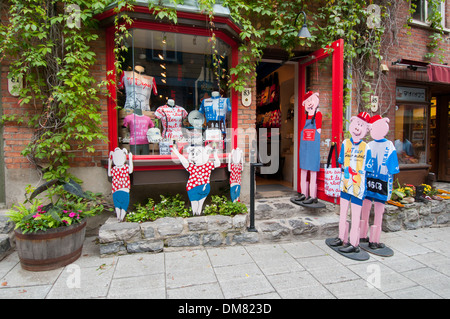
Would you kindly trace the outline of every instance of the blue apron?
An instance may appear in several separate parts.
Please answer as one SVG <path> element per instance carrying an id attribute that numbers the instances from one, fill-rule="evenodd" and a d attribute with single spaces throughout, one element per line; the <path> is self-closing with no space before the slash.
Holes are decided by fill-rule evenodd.
<path id="1" fill-rule="evenodd" d="M 320 172 L 320 135 L 317 131 L 315 121 L 312 124 L 312 119 L 306 119 L 305 124 L 300 136 L 301 138 L 299 152 L 299 165 L 301 169 L 312 171 Z M 313 133 L 313 141 L 311 138 L 311 133 Z"/>

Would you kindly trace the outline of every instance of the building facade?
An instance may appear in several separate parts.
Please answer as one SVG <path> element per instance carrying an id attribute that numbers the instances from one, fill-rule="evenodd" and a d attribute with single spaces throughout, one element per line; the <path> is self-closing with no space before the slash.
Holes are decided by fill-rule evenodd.
<path id="1" fill-rule="evenodd" d="M 83 181 L 86 188 L 92 191 L 111 194 L 111 184 L 106 171 L 109 154 L 117 147 L 133 152 L 135 170 L 132 177 L 132 195 L 135 202 L 167 193 L 184 193 L 188 174 L 181 164 L 171 153 L 171 146 L 187 154 L 192 145 L 210 146 L 218 152 L 222 165 L 211 173 L 211 193 L 226 194 L 229 187 L 228 156 L 232 149 L 239 148 L 245 153 L 241 200 L 249 202 L 250 162 L 260 161 L 267 164 L 257 172 L 257 185 L 279 185 L 300 193 L 300 171 L 298 167 L 301 126 L 305 117 L 302 102 L 307 91 L 319 92 L 322 129 L 320 148 L 321 167 L 325 165 L 332 142 L 339 144 L 344 137 L 345 119 L 359 111 L 354 102 L 350 110 L 344 114 L 344 79 L 348 73 L 344 64 L 343 39 L 331 43 L 332 51 L 321 48 L 298 48 L 295 59 L 289 59 L 282 50 L 268 50 L 256 71 L 257 79 L 243 94 L 225 87 L 217 81 L 240 61 L 240 29 L 230 18 L 226 8 L 215 6 L 214 27 L 214 45 L 208 17 L 195 6 L 178 6 L 178 25 L 154 20 L 146 5 L 137 3 L 130 15 L 135 21 L 129 28 L 131 37 L 126 40 L 128 51 L 123 54 L 122 73 L 115 73 L 114 34 L 114 19 L 117 13 L 111 7 L 98 17 L 100 21 L 99 38 L 94 44 L 97 62 L 92 71 L 98 81 L 114 80 L 115 84 L 108 87 L 110 97 L 102 96 L 100 101 L 103 123 L 102 128 L 109 141 L 94 143 L 95 154 L 79 150 L 71 162 L 71 172 Z M 448 129 L 449 123 L 450 84 L 445 76 L 448 67 L 442 64 L 450 60 L 450 11 L 448 1 L 442 3 L 444 22 L 443 60 L 433 58 L 431 63 L 425 59 L 431 29 L 425 24 L 426 1 L 418 1 L 424 14 L 414 17 L 409 29 L 399 28 L 395 41 L 399 44 L 389 49 L 386 62 L 386 78 L 378 104 L 371 112 L 389 117 L 391 121 L 390 139 L 395 141 L 402 150 L 400 181 L 417 184 L 425 181 L 431 171 L 438 180 L 450 181 Z M 8 206 L 23 201 L 24 187 L 29 184 L 37 186 L 42 180 L 31 163 L 20 154 L 33 135 L 31 129 L 6 122 L 2 127 L 1 176 L 3 187 L 0 200 Z M 18 106 L 18 98 L 12 95 L 8 89 L 9 60 L 3 60 L 1 66 L 1 108 L 3 115 L 23 112 Z M 323 193 L 323 168 L 318 177 L 318 197 L 324 200 L 334 201 Z M 405 21 L 409 5 L 406 1 L 399 12 L 398 21 Z M 445 77 L 432 76 L 441 70 Z"/>

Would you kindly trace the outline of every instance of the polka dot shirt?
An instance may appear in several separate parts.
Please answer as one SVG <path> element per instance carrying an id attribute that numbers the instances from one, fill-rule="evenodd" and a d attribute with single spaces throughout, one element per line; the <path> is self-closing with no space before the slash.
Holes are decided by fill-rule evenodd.
<path id="1" fill-rule="evenodd" d="M 130 183 L 129 166 L 126 164 L 121 167 L 114 166 L 111 170 L 112 178 L 112 193 L 120 189 L 126 188 L 129 189 L 130 187 Z"/>
<path id="2" fill-rule="evenodd" d="M 191 163 L 189 165 L 187 169 L 187 170 L 190 174 L 186 188 L 188 191 L 195 187 L 206 184 L 210 182 L 210 178 L 211 172 L 215 168 L 213 162 L 209 162 L 203 165 L 197 166 Z"/>

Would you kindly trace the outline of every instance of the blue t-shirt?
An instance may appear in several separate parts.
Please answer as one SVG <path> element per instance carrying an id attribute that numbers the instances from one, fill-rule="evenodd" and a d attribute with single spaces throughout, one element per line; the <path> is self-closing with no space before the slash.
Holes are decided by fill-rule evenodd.
<path id="1" fill-rule="evenodd" d="M 212 121 L 225 121 L 227 112 L 231 112 L 231 104 L 229 98 L 213 97 L 212 98 L 204 99 L 201 104 L 199 111 L 200 113 L 204 114 L 207 122 Z"/>
<path id="2" fill-rule="evenodd" d="M 390 199 L 393 187 L 393 175 L 398 174 L 399 172 L 399 164 L 396 150 L 393 143 L 385 138 L 380 140 L 374 140 L 369 143 L 373 164 L 373 171 L 367 174 L 367 197 L 381 201 L 386 201 Z"/>

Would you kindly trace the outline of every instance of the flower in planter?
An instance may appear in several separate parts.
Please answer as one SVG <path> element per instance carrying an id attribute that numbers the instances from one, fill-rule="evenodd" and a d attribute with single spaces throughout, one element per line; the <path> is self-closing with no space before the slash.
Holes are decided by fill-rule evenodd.
<path id="1" fill-rule="evenodd" d="M 76 223 L 81 223 L 84 218 L 91 216 L 103 211 L 105 207 L 103 205 L 99 194 L 95 194 L 88 192 L 80 192 L 81 187 L 71 180 L 71 186 L 66 188 L 66 182 L 52 181 L 47 183 L 39 187 L 35 190 L 29 186 L 26 193 L 27 201 L 23 204 L 14 205 L 8 214 L 9 218 L 14 222 L 17 228 L 21 229 L 23 233 L 42 231 L 63 226 L 67 226 Z M 44 206 L 43 199 L 36 197 L 44 191 L 47 193 L 44 197 L 50 202 Z"/>

